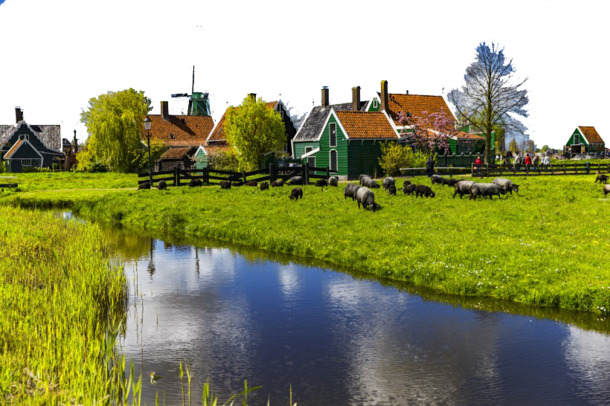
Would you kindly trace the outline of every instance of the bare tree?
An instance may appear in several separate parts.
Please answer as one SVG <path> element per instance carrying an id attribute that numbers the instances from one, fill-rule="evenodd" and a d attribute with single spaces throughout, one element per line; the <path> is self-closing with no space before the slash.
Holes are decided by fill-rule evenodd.
<path id="1" fill-rule="evenodd" d="M 515 76 L 515 70 L 512 64 L 512 60 L 506 61 L 504 51 L 492 43 L 490 48 L 484 41 L 476 49 L 476 59 L 466 70 L 465 83 L 460 90 L 455 89 L 448 93 L 448 100 L 455 106 L 459 120 L 467 120 L 471 125 L 471 129 L 483 133 L 486 139 L 485 154 L 485 163 L 491 162 L 491 137 L 494 127 L 504 128 L 507 132 L 514 131 L 523 131 L 527 128 L 512 115 L 527 117 L 528 113 L 525 107 L 529 101 L 527 90 L 521 88 L 528 79 L 519 80 Z"/>

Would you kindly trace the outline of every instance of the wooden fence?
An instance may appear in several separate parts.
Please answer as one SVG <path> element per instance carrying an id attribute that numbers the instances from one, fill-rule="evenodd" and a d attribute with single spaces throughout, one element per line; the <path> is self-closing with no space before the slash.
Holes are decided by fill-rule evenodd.
<path id="1" fill-rule="evenodd" d="M 311 179 L 327 179 L 336 172 L 330 171 L 329 168 L 311 167 L 307 164 L 292 166 L 283 166 L 277 167 L 271 163 L 268 168 L 249 172 L 239 172 L 220 170 L 208 168 L 200 169 L 187 169 L 175 168 L 172 170 L 153 172 L 152 177 L 152 183 L 151 187 L 163 180 L 167 182 L 168 186 L 185 186 L 195 179 L 201 180 L 203 184 L 219 184 L 223 181 L 228 181 L 235 185 L 242 185 L 249 181 L 254 181 L 258 182 L 268 181 L 272 182 L 277 179 L 286 180 L 294 176 L 301 176 L 304 180 L 304 184 L 309 184 Z M 150 173 L 140 173 L 139 176 L 138 184 L 149 182 Z"/>
<path id="2" fill-rule="evenodd" d="M 484 176 L 484 177 L 508 175 L 514 176 L 563 175 L 581 175 L 593 174 L 599 172 L 610 172 L 610 163 L 606 164 L 596 163 L 576 163 L 572 164 L 558 164 L 546 166 L 544 165 L 531 165 L 527 166 L 522 164 L 518 166 L 512 165 L 482 165 L 480 169 L 471 164 L 470 172 L 472 176 Z"/>

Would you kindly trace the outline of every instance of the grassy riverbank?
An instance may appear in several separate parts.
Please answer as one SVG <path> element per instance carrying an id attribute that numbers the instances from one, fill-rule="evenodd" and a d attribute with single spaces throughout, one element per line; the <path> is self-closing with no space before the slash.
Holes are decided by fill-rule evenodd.
<path id="1" fill-rule="evenodd" d="M 111 399 L 119 399 L 119 390 L 124 389 L 123 364 L 114 351 L 115 337 L 125 318 L 126 282 L 121 268 L 109 266 L 101 233 L 96 226 L 65 222 L 46 213 L 28 212 L 14 208 L 0 206 L 0 404 L 105 404 Z"/>
<path id="2" fill-rule="evenodd" d="M 518 178 L 522 191 L 504 200 L 483 200 L 451 199 L 452 189 L 435 185 L 436 199 L 418 199 L 400 194 L 394 198 L 383 191 L 376 191 L 376 198 L 383 208 L 375 213 L 358 209 L 356 203 L 343 198 L 342 188 L 304 187 L 304 200 L 296 202 L 288 200 L 289 188 L 279 188 L 266 191 L 245 187 L 223 190 L 216 186 L 193 189 L 176 188 L 161 192 L 156 190 L 70 191 L 16 193 L 2 199 L 24 207 L 71 207 L 86 218 L 118 223 L 133 229 L 145 229 L 157 233 L 212 238 L 271 251 L 313 258 L 391 279 L 403 281 L 457 295 L 486 296 L 534 305 L 557 307 L 606 314 L 610 308 L 610 269 L 608 265 L 610 204 L 594 181 L 594 175 Z M 429 180 L 420 178 L 415 182 L 429 184 Z"/>

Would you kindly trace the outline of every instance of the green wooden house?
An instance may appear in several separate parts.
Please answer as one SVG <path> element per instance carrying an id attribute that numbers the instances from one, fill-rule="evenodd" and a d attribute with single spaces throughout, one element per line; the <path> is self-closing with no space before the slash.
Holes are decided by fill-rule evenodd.
<path id="1" fill-rule="evenodd" d="M 572 134 L 564 147 L 564 152 L 572 154 L 581 154 L 585 153 L 592 154 L 599 154 L 605 152 L 605 143 L 597 131 L 594 126 L 578 126 Z"/>
<path id="2" fill-rule="evenodd" d="M 328 88 L 322 88 L 322 104 L 313 108 L 307 117 L 293 140 L 294 158 L 299 159 L 311 166 L 324 168 L 328 167 L 342 179 L 354 179 L 363 173 L 381 177 L 382 173 L 379 163 L 382 142 L 398 142 L 398 135 L 389 116 L 384 111 L 370 112 L 364 111 L 369 102 L 360 102 L 360 87 L 352 88 L 353 98 L 352 103 L 328 105 Z"/>

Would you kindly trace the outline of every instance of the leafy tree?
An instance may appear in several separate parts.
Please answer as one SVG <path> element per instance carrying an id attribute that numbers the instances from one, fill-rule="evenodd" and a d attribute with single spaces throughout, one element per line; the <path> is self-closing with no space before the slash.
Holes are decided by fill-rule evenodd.
<path id="1" fill-rule="evenodd" d="M 491 47 L 484 42 L 477 47 L 475 60 L 466 70 L 465 83 L 460 90 L 454 89 L 448 95 L 448 99 L 455 107 L 458 113 L 458 120 L 465 119 L 471 124 L 474 130 L 483 133 L 486 139 L 485 152 L 485 161 L 490 163 L 491 147 L 491 136 L 493 129 L 498 127 L 505 128 L 507 132 L 514 130 L 524 131 L 525 126 L 512 115 L 527 117 L 528 113 L 525 107 L 529 101 L 527 90 L 521 88 L 528 79 L 520 80 L 516 78 L 512 60 L 506 61 L 503 50 L 492 43 Z"/>
<path id="2" fill-rule="evenodd" d="M 146 115 L 151 109 L 149 99 L 144 96 L 144 92 L 131 89 L 114 92 L 110 92 L 90 99 L 88 110 L 81 113 L 81 120 L 87 127 L 89 135 L 86 146 L 91 157 L 87 160 L 101 163 L 114 172 L 126 172 L 131 169 L 134 160 L 141 147 L 141 142 L 143 131 L 143 121 Z"/>
<path id="3" fill-rule="evenodd" d="M 518 144 L 517 143 L 516 139 L 512 139 L 509 144 L 509 149 L 512 153 L 519 152 Z"/>
<path id="4" fill-rule="evenodd" d="M 148 148 L 141 143 L 141 147 L 134 151 L 132 160 L 129 168 L 129 172 L 141 172 L 148 171 L 149 159 Z M 154 164 L 163 154 L 166 150 L 163 144 L 163 141 L 156 139 L 151 139 L 150 143 L 151 151 L 151 159 L 154 169 Z"/>
<path id="5" fill-rule="evenodd" d="M 240 169 L 248 171 L 258 169 L 262 163 L 263 156 L 267 151 L 280 151 L 286 141 L 284 124 L 280 114 L 270 109 L 260 97 L 257 101 L 252 97 L 248 96 L 243 101 L 241 106 L 228 108 L 224 127 L 228 143 L 236 148 Z"/>
<path id="6" fill-rule="evenodd" d="M 549 149 L 548 145 L 544 145 L 541 149 L 542 154 L 543 153 L 546 153 Z"/>
<path id="7" fill-rule="evenodd" d="M 457 133 L 455 126 L 455 121 L 453 117 L 449 117 L 444 113 L 440 111 L 432 113 L 423 112 L 421 116 L 413 116 L 409 113 L 399 112 L 398 118 L 399 123 L 404 127 L 403 135 L 407 138 L 407 144 L 416 148 L 417 150 L 433 154 L 438 150 L 443 150 L 446 154 L 449 150 L 449 145 L 448 141 L 451 136 Z"/>
<path id="8" fill-rule="evenodd" d="M 239 162 L 237 157 L 237 153 L 232 149 L 225 150 L 220 150 L 213 153 L 209 155 L 208 162 L 208 167 L 220 170 L 235 171 L 239 170 Z"/>
<path id="9" fill-rule="evenodd" d="M 428 154 L 421 152 L 414 152 L 412 148 L 408 146 L 403 146 L 397 143 L 391 143 L 387 142 L 382 144 L 381 145 L 381 155 L 379 159 L 379 163 L 384 172 L 388 176 L 395 176 L 400 175 L 400 168 L 419 167 L 423 167 L 428 158 Z"/>

